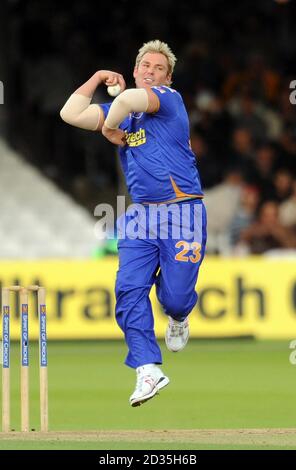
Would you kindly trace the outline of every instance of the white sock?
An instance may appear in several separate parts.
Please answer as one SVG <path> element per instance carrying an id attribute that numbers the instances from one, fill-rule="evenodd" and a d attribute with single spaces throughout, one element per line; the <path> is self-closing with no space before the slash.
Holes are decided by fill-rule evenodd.
<path id="1" fill-rule="evenodd" d="M 155 369 L 156 365 L 157 364 L 151 363 L 141 366 L 137 367 L 136 371 L 137 371 L 138 374 L 144 374 L 152 372 Z"/>

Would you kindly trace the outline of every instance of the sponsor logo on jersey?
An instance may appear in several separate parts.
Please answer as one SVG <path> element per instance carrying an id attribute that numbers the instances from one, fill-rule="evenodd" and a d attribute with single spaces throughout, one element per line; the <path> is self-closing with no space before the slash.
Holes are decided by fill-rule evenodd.
<path id="1" fill-rule="evenodd" d="M 139 146 L 145 144 L 146 142 L 146 134 L 145 129 L 141 128 L 136 132 L 134 132 L 126 133 L 127 144 L 131 147 Z"/>

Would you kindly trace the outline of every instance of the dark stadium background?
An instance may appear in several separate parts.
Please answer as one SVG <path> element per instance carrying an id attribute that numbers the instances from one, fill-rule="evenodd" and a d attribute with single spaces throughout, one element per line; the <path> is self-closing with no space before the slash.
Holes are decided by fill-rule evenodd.
<path id="1" fill-rule="evenodd" d="M 124 192 L 113 147 L 100 136 L 64 125 L 59 116 L 59 111 L 70 94 L 97 69 L 110 69 L 122 72 L 129 86 L 133 86 L 132 71 L 138 48 L 147 40 L 158 38 L 169 43 L 178 58 L 173 86 L 182 93 L 190 116 L 192 147 L 198 156 L 201 176 L 206 190 L 237 177 L 240 184 L 255 187 L 258 192 L 257 210 L 265 200 L 273 200 L 279 205 L 292 195 L 296 166 L 296 107 L 289 102 L 290 82 L 296 78 L 295 61 L 296 53 L 295 2 L 265 0 L 258 2 L 249 1 L 231 2 L 200 0 L 193 3 L 152 0 L 148 2 L 123 0 L 111 3 L 71 1 L 6 0 L 1 3 L 0 29 L 1 33 L 0 77 L 5 87 L 5 102 L 0 111 L 0 132 L 8 140 L 9 144 L 76 199 L 92 213 L 96 204 L 102 201 L 114 203 L 116 194 Z M 98 101 L 109 101 L 105 88 L 101 86 L 94 97 Z M 280 182 L 276 182 L 277 171 L 284 172 Z M 212 252 L 221 249 L 214 246 Z"/>

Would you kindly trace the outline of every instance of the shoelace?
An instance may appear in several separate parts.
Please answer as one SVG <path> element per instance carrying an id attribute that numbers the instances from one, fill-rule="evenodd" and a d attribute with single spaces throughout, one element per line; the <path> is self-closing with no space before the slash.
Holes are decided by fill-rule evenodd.
<path id="1" fill-rule="evenodd" d="M 140 375 L 140 374 L 137 376 L 136 389 L 142 389 L 144 378 L 151 377 L 151 380 L 153 380 L 151 376 L 149 375 Z"/>
<path id="2" fill-rule="evenodd" d="M 188 326 L 186 322 L 179 322 L 172 320 L 170 320 L 170 334 L 173 337 L 183 336 L 182 335 L 184 331 L 184 327 Z"/>

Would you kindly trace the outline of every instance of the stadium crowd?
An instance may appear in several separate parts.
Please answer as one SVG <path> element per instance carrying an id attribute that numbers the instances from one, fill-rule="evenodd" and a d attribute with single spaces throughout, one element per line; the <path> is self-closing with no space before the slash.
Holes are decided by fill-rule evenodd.
<path id="1" fill-rule="evenodd" d="M 8 102 L 6 132 L 9 143 L 92 212 L 96 204 L 103 201 L 114 203 L 117 194 L 122 193 L 121 178 L 114 149 L 106 140 L 96 134 L 65 126 L 59 116 L 59 111 L 69 95 L 97 69 L 109 69 L 119 71 L 125 76 L 128 86 L 133 86 L 132 67 L 137 51 L 144 41 L 157 38 L 168 42 L 178 58 L 173 85 L 183 96 L 191 123 L 191 145 L 197 156 L 197 162 L 203 184 L 208 215 L 208 252 L 226 254 L 264 253 L 279 249 L 296 250 L 296 106 L 290 102 L 290 83 L 296 79 L 295 60 L 296 53 L 295 6 L 294 2 L 267 0 L 255 3 L 244 0 L 235 3 L 227 10 L 225 2 L 202 0 L 193 5 L 189 2 L 172 2 L 167 0 L 138 3 L 122 0 L 111 11 L 108 4 L 101 3 L 96 15 L 87 2 L 71 1 L 71 11 L 66 3 L 49 0 L 41 2 L 37 0 L 23 1 L 7 1 L 7 52 Z M 105 89 L 98 89 L 93 101 L 102 102 L 110 101 Z"/>

